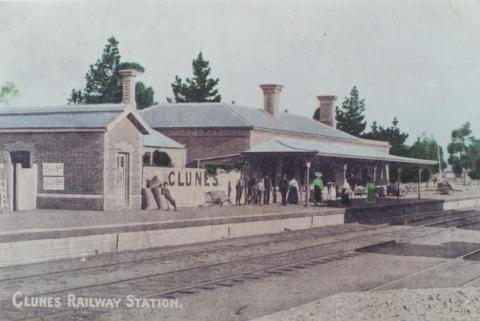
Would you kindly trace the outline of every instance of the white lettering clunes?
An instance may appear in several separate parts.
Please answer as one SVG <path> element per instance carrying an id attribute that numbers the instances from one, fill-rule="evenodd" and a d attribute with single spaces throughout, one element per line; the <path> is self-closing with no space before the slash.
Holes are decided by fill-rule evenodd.
<path id="1" fill-rule="evenodd" d="M 28 296 L 24 295 L 19 290 L 12 295 L 12 303 L 14 307 L 19 309 L 22 308 L 58 308 L 62 306 L 62 302 L 60 297 L 50 296 Z"/>

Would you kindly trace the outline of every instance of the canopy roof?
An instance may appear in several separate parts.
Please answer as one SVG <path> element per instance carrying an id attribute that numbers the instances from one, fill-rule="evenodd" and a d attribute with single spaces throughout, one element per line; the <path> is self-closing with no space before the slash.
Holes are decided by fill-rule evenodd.
<path id="1" fill-rule="evenodd" d="M 430 165 L 437 165 L 437 161 L 404 157 L 392 155 L 380 151 L 367 146 L 340 143 L 328 142 L 306 141 L 293 139 L 280 138 L 276 138 L 255 146 L 249 150 L 241 153 L 245 155 L 282 154 L 320 156 L 342 158 L 347 158 L 367 160 L 376 160 L 390 162 Z"/>

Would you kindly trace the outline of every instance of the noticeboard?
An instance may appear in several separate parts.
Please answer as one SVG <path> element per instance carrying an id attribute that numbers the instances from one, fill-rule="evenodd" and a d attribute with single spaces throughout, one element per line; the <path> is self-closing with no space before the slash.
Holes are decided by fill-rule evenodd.
<path id="1" fill-rule="evenodd" d="M 62 163 L 43 163 L 42 166 L 42 172 L 43 176 L 64 176 L 64 164 Z"/>

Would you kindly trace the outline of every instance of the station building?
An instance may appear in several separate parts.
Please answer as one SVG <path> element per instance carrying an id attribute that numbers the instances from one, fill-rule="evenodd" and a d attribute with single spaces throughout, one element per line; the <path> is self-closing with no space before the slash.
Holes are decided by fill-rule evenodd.
<path id="1" fill-rule="evenodd" d="M 279 101 L 282 86 L 273 84 L 261 85 L 264 95 L 263 108 L 252 108 L 233 104 L 213 103 L 161 104 L 137 112 L 135 102 L 135 70 L 119 71 L 122 78 L 122 102 L 118 104 L 0 109 L 0 201 L 8 199 L 7 209 L 23 210 L 36 208 L 61 209 L 121 210 L 122 209 L 141 209 L 141 190 L 146 180 L 159 173 L 152 165 L 153 153 L 157 150 L 168 154 L 174 168 L 165 172 L 162 178 L 170 181 L 176 195 L 190 194 L 195 196 L 188 204 L 202 203 L 204 190 L 227 185 L 230 192 L 235 183 L 231 181 L 210 185 L 205 175 L 201 188 L 188 184 L 188 178 L 204 173 L 188 171 L 185 167 L 201 168 L 208 164 L 247 162 L 247 175 L 270 175 L 275 183 L 282 174 L 298 177 L 302 185 L 310 180 L 313 172 L 319 170 L 324 173 L 324 180 L 340 186 L 347 180 L 362 184 L 370 176 L 380 185 L 388 183 L 388 165 L 393 162 L 418 164 L 422 166 L 436 164 L 436 161 L 405 158 L 389 154 L 389 143 L 362 139 L 336 129 L 334 115 L 335 96 L 318 96 L 320 110 L 320 121 L 281 111 Z"/>
<path id="2" fill-rule="evenodd" d="M 143 185 L 143 155 L 159 150 L 167 152 L 175 166 L 183 168 L 185 161 L 185 147 L 149 127 L 136 111 L 134 99 L 134 79 L 136 72 L 132 70 L 120 71 L 123 78 L 123 101 L 119 104 L 79 105 L 58 107 L 0 108 L 0 154 L 4 155 L 0 169 L 3 173 L 4 199 L 7 195 L 10 210 L 41 208 L 54 209 L 83 209 L 100 210 L 141 209 L 141 189 Z"/>
<path id="3" fill-rule="evenodd" d="M 337 186 L 342 186 L 345 180 L 354 181 L 359 184 L 365 183 L 367 177 L 374 178 L 377 184 L 384 185 L 388 183 L 389 171 L 388 165 L 393 162 L 415 164 L 421 166 L 434 165 L 436 161 L 407 158 L 389 154 L 390 145 L 386 142 L 362 139 L 351 135 L 336 128 L 334 108 L 336 97 L 331 95 L 317 96 L 320 109 L 320 121 L 282 111 L 280 107 L 280 93 L 283 87 L 275 84 L 259 85 L 263 92 L 263 108 L 256 108 L 224 103 L 193 103 L 161 104 L 142 110 L 140 114 L 152 128 L 185 145 L 187 149 L 187 166 L 201 167 L 207 164 L 219 164 L 248 159 L 248 170 L 251 174 L 260 175 L 268 174 L 277 180 L 281 174 L 295 176 L 303 183 L 307 171 L 313 172 L 319 170 L 323 172 L 325 180 L 335 182 Z"/>

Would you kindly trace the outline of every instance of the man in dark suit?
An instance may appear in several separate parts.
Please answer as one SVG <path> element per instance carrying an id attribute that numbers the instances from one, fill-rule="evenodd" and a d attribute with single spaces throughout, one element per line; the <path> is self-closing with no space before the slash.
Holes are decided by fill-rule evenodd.
<path id="1" fill-rule="evenodd" d="M 272 183 L 270 178 L 269 175 L 266 175 L 264 179 L 264 189 L 265 187 L 264 196 L 264 204 L 268 205 L 270 202 L 270 195 L 272 187 Z"/>
<path id="2" fill-rule="evenodd" d="M 279 183 L 279 190 L 281 194 L 282 201 L 282 205 L 285 206 L 287 205 L 287 194 L 289 187 L 289 183 L 286 175 L 285 173 Z"/>

